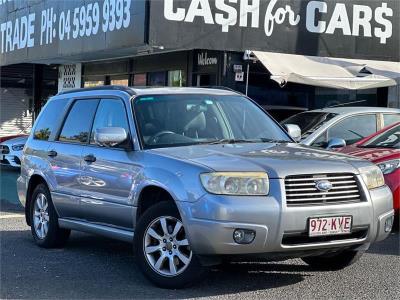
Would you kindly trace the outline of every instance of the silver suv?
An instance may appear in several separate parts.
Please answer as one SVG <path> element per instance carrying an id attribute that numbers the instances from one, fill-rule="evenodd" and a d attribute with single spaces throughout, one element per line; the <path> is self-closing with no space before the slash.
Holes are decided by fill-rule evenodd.
<path id="1" fill-rule="evenodd" d="M 72 230 L 86 231 L 133 243 L 138 264 L 146 276 L 157 285 L 168 288 L 179 288 L 198 281 L 204 275 L 207 268 L 224 260 L 238 260 L 251 257 L 270 259 L 283 259 L 300 257 L 314 269 L 340 269 L 354 262 L 372 243 L 386 238 L 391 230 L 393 219 L 392 194 L 385 185 L 380 169 L 369 162 L 296 144 L 286 131 L 251 100 L 234 92 L 223 90 L 188 88 L 158 88 L 140 89 L 116 87 L 103 87 L 60 93 L 48 102 L 37 120 L 25 147 L 18 187 L 19 200 L 25 205 L 26 220 L 38 245 L 46 248 L 63 246 Z"/>

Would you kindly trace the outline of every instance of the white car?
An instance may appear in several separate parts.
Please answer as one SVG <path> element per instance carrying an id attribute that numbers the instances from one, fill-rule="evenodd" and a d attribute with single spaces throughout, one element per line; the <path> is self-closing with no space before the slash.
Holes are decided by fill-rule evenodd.
<path id="1" fill-rule="evenodd" d="M 10 166 L 19 168 L 21 164 L 22 151 L 28 138 L 27 136 L 22 136 L 14 138 L 13 138 L 0 143 L 0 164 L 3 165 L 8 165 Z"/>
<path id="2" fill-rule="evenodd" d="M 339 148 L 344 146 L 353 144 L 366 137 L 380 130 L 385 127 L 400 121 L 400 109 L 376 107 L 336 107 L 334 108 L 326 108 L 299 113 L 281 122 L 285 127 L 293 125 L 300 127 L 301 133 L 301 138 L 300 143 L 304 145 L 323 148 Z"/>

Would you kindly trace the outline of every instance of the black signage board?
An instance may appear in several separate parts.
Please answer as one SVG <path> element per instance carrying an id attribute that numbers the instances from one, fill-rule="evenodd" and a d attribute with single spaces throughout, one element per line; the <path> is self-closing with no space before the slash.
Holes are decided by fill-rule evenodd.
<path id="1" fill-rule="evenodd" d="M 133 49 L 144 45 L 146 37 L 146 0 L 70 0 L 66 1 L 56 0 L 0 0 L 0 65 L 5 65 L 24 62 L 38 62 L 42 61 L 55 62 L 72 57 L 89 60 L 93 57 L 99 57 L 103 53 L 109 53 L 117 55 L 119 49 Z"/>
<path id="2" fill-rule="evenodd" d="M 217 72 L 218 70 L 221 58 L 220 52 L 216 51 L 203 50 L 199 50 L 194 52 L 194 57 L 193 72 L 198 73 L 210 73 Z"/>
<path id="3" fill-rule="evenodd" d="M 256 50 L 318 56 L 323 56 L 394 61 L 400 61 L 400 43 L 399 39 L 400 31 L 400 0 L 379 1 L 375 0 L 318 1 L 304 0 L 168 0 L 158 1 L 150 1 L 149 42 L 152 46 L 163 47 L 167 50 L 180 49 L 204 49 L 242 51 L 247 50 Z"/>

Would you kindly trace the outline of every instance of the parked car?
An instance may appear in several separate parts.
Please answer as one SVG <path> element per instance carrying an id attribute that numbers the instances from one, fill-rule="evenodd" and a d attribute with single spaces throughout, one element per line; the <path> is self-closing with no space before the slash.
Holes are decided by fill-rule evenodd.
<path id="1" fill-rule="evenodd" d="M 393 203 L 396 215 L 399 216 L 400 202 L 400 122 L 392 125 L 360 141 L 353 145 L 338 149 L 339 152 L 344 153 L 366 159 L 378 165 L 384 174 L 385 181 L 392 191 L 393 195 Z"/>
<path id="2" fill-rule="evenodd" d="M 156 88 L 140 89 L 117 87 L 102 87 L 60 93 L 48 102 L 36 122 L 24 150 L 21 173 L 17 181 L 19 199 L 25 207 L 26 220 L 36 243 L 43 248 L 58 247 L 65 244 L 72 230 L 86 231 L 133 243 L 139 267 L 152 282 L 164 288 L 180 288 L 199 281 L 208 267 L 220 263 L 222 258 L 236 260 L 250 255 L 267 259 L 281 259 L 300 257 L 313 268 L 337 270 L 354 263 L 372 243 L 385 239 L 389 235 L 393 221 L 393 207 L 391 190 L 385 185 L 381 169 L 368 161 L 341 154 L 314 149 L 295 143 L 289 135 L 254 102 L 240 94 L 225 90 L 186 88 Z"/>
<path id="3" fill-rule="evenodd" d="M 6 140 L 0 143 L 0 164 L 2 165 L 6 165 L 19 168 L 21 164 L 22 151 L 26 142 L 28 138 L 25 134 L 21 136 L 9 139 Z"/>
<path id="4" fill-rule="evenodd" d="M 282 125 L 293 124 L 298 125 L 302 131 L 301 143 L 309 146 L 325 148 L 335 148 L 342 147 L 346 145 L 351 145 L 372 134 L 392 124 L 400 121 L 400 109 L 385 108 L 377 107 L 337 107 L 333 108 L 326 108 L 300 113 L 285 120 L 281 123 Z"/>
<path id="5" fill-rule="evenodd" d="M 26 137 L 28 135 L 24 134 L 18 134 L 16 135 L 12 135 L 0 137 L 0 143 L 1 143 L 10 139 L 11 139 L 24 136 Z"/>

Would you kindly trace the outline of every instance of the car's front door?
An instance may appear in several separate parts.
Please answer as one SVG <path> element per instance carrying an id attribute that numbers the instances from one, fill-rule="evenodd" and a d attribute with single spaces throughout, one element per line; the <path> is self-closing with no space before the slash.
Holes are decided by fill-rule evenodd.
<path id="1" fill-rule="evenodd" d="M 126 228 L 132 228 L 133 207 L 131 202 L 133 181 L 138 172 L 138 168 L 132 163 L 134 153 L 131 149 L 131 137 L 125 104 L 121 99 L 101 99 L 96 114 L 94 121 L 89 144 L 84 147 L 82 159 L 81 163 L 82 167 L 82 173 L 80 178 L 81 190 L 81 211 L 87 221 Z M 103 147 L 95 143 L 94 137 L 96 129 L 106 127 L 117 127 L 124 128 L 128 135 L 128 139 L 124 143 L 111 147 Z"/>
<path id="2" fill-rule="evenodd" d="M 83 100 L 77 100 L 73 103 L 65 120 L 58 136 L 56 136 L 55 141 L 51 142 L 48 148 L 48 155 L 50 164 L 53 182 L 55 189 L 52 194 L 54 202 L 60 217 L 65 218 L 78 218 L 80 214 L 79 205 L 79 198 L 81 193 L 79 180 L 81 171 L 81 163 L 83 146 L 89 142 L 90 130 L 98 103 L 97 99 L 87 99 Z"/>

